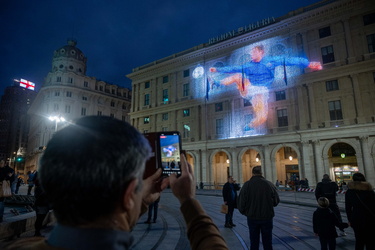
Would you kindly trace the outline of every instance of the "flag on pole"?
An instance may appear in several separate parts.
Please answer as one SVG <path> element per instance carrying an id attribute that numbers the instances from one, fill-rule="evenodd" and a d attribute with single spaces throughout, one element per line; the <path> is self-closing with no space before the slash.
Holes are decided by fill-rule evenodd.
<path id="1" fill-rule="evenodd" d="M 27 89 L 34 90 L 35 88 L 35 83 L 28 81 L 24 79 L 21 79 L 20 82 L 20 86 L 25 88 Z"/>

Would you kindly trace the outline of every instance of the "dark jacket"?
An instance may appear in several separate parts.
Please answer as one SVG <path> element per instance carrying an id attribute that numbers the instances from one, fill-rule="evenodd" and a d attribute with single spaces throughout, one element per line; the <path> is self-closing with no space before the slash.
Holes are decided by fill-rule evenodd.
<path id="1" fill-rule="evenodd" d="M 237 203 L 240 213 L 246 216 L 251 219 L 261 220 L 272 219 L 274 216 L 274 207 L 277 206 L 280 200 L 275 185 L 261 176 L 253 176 L 249 181 L 245 182 L 240 192 Z"/>
<path id="2" fill-rule="evenodd" d="M 345 204 L 346 212 L 348 220 L 353 228 L 366 230 L 370 230 L 374 231 L 375 219 L 375 194 L 370 183 L 366 182 L 355 181 L 348 184 L 348 189 L 345 195 Z"/>
<path id="3" fill-rule="evenodd" d="M 316 187 L 315 194 L 317 200 L 321 197 L 326 197 L 329 201 L 331 203 L 336 203 L 336 193 L 338 190 L 338 186 L 336 182 L 333 182 L 329 179 L 322 179 L 322 182 L 319 182 Z"/>
<path id="4" fill-rule="evenodd" d="M 224 202 L 227 202 L 227 205 L 237 207 L 237 192 L 240 188 L 238 184 L 234 183 L 233 182 L 231 187 L 231 184 L 228 182 L 224 184 L 222 192 Z M 234 198 L 233 196 L 234 193 Z"/>
<path id="5" fill-rule="evenodd" d="M 313 217 L 313 227 L 314 233 L 318 234 L 319 236 L 320 237 L 328 239 L 332 238 L 336 238 L 338 236 L 336 230 L 335 226 L 339 227 L 340 228 L 347 228 L 349 224 L 345 223 L 340 223 L 338 219 L 334 213 L 328 208 L 320 208 L 320 207 L 314 212 Z"/>

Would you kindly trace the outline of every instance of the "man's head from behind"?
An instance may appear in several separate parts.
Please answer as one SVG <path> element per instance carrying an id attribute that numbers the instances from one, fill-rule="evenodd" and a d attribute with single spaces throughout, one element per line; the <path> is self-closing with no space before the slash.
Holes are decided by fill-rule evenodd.
<path id="1" fill-rule="evenodd" d="M 324 208 L 328 208 L 329 206 L 329 201 L 328 199 L 324 197 L 320 197 L 318 200 L 318 203 L 319 207 Z"/>
<path id="2" fill-rule="evenodd" d="M 48 144 L 41 161 L 40 174 L 42 185 L 49 201 L 52 205 L 58 222 L 65 225 L 76 226 L 82 226 L 104 218 L 109 218 L 116 209 L 123 209 L 124 195 L 129 186 L 134 188 L 135 192 L 141 190 L 145 161 L 150 156 L 150 148 L 146 139 L 133 127 L 127 123 L 109 117 L 89 116 L 80 119 L 75 123 L 57 132 Z"/>
<path id="3" fill-rule="evenodd" d="M 252 169 L 252 174 L 255 175 L 262 175 L 261 166 L 257 166 Z"/>

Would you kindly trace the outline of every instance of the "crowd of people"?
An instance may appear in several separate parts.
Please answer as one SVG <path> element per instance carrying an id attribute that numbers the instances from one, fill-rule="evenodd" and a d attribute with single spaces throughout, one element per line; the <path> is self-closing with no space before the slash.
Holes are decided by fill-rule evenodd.
<path id="1" fill-rule="evenodd" d="M 30 172 L 28 178 L 28 195 L 34 186 L 36 201 L 34 208 L 36 213 L 35 236 L 41 236 L 42 223 L 49 210 L 52 208 L 57 221 L 48 239 L 38 237 L 22 239 L 11 244 L 7 249 L 130 249 L 133 241 L 131 231 L 142 214 L 148 210 L 148 217 L 145 223 L 155 223 L 157 219 L 158 204 L 162 190 L 169 186 L 181 205 L 180 209 L 187 226 L 187 234 L 192 249 L 229 249 L 218 228 L 195 198 L 196 187 L 192 167 L 188 164 L 183 154 L 181 158 L 181 176 L 172 175 L 162 178 L 160 169 L 146 179 L 142 179 L 146 161 L 150 154 L 150 147 L 145 137 L 129 124 L 109 117 L 89 116 L 80 119 L 56 133 L 47 146 L 40 163 L 38 171 Z M 319 238 L 322 249 L 335 249 L 338 228 L 342 236 L 346 235 L 344 228 L 352 227 L 356 238 L 356 249 L 374 249 L 374 241 L 370 238 L 374 235 L 375 213 L 375 194 L 370 184 L 361 173 L 354 173 L 352 182 L 348 183 L 345 198 L 345 206 L 348 222 L 343 222 L 336 200 L 337 183 L 331 180 L 328 174 L 324 175 L 322 181 L 317 184 L 315 194 L 319 208 L 312 214 L 313 231 Z M 251 249 L 259 249 L 261 236 L 264 249 L 272 249 L 272 237 L 274 209 L 280 202 L 277 188 L 283 183 L 277 180 L 275 185 L 263 177 L 261 166 L 252 168 L 252 177 L 241 187 L 231 175 L 222 190 L 224 204 L 228 205 L 228 211 L 225 215 L 225 227 L 230 229 L 236 226 L 233 220 L 233 214 L 236 209 L 245 216 L 249 230 Z M 16 174 L 4 161 L 0 161 L 0 181 L 13 179 L 17 183 Z M 0 198 L 0 215 L 2 220 L 4 208 L 4 198 Z M 305 177 L 299 184 L 309 186 Z"/>

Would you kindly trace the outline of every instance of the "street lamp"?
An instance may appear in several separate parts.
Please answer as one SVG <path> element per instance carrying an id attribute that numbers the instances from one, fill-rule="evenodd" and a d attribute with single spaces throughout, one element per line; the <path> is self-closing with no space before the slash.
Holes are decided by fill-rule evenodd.
<path id="1" fill-rule="evenodd" d="M 65 120 L 65 118 L 60 115 L 58 116 L 49 116 L 49 117 L 48 119 L 55 122 L 55 133 L 57 130 L 57 124 L 60 122 L 64 122 Z"/>

